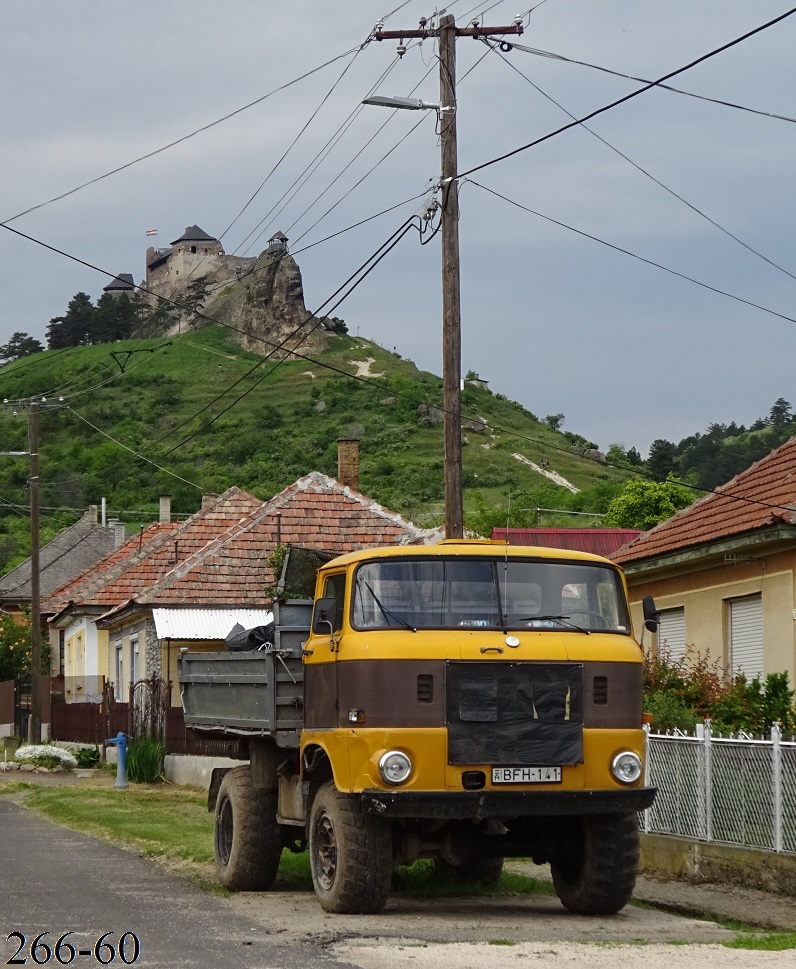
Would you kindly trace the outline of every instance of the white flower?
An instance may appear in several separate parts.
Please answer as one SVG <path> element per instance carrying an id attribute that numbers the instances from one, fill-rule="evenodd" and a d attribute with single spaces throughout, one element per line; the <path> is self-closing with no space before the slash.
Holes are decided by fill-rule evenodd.
<path id="1" fill-rule="evenodd" d="M 34 763 L 39 759 L 43 757 L 56 758 L 64 768 L 73 768 L 77 766 L 77 762 L 73 755 L 61 748 L 50 745 L 25 745 L 18 748 L 14 755 L 14 760 L 18 763 Z"/>

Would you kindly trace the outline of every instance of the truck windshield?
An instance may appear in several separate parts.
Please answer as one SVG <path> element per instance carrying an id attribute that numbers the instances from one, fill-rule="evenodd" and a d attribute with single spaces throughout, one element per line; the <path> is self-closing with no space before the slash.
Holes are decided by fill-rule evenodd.
<path id="1" fill-rule="evenodd" d="M 463 557 L 381 560 L 363 563 L 357 570 L 353 587 L 352 624 L 357 629 L 409 628 L 413 629 L 474 628 L 527 629 L 559 632 L 576 629 L 591 632 L 631 633 L 627 605 L 618 571 L 598 563 Z"/>

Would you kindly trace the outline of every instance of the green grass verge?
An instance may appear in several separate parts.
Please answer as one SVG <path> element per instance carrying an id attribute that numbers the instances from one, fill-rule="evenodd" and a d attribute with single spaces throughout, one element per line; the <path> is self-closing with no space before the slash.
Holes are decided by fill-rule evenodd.
<path id="1" fill-rule="evenodd" d="M 782 951 L 796 948 L 796 932 L 757 932 L 738 935 L 733 941 L 725 943 L 726 948 L 766 951 Z"/>
<path id="2" fill-rule="evenodd" d="M 86 787 L 45 787 L 17 781 L 0 785 L 0 795 L 16 794 L 21 802 L 55 822 L 135 851 L 188 875 L 205 887 L 216 889 L 213 858 L 213 816 L 206 811 L 206 794 L 192 790 L 171 787 L 134 785 L 126 789 Z M 410 866 L 396 868 L 393 878 L 393 891 L 412 897 L 474 897 L 527 894 L 549 894 L 553 890 L 550 884 L 507 870 L 495 886 L 476 885 L 448 872 L 438 872 L 430 860 L 421 860 Z M 283 851 L 275 889 L 286 891 L 312 891 L 312 882 L 308 854 Z"/>

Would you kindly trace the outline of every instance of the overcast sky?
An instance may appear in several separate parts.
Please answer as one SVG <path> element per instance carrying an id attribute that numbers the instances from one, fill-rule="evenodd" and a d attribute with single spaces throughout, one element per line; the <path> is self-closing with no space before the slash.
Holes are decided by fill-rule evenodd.
<path id="1" fill-rule="evenodd" d="M 400 0 L 290 1 L 137 0 L 134 5 L 94 0 L 5 0 L 0 35 L 0 221 L 106 271 L 143 277 L 147 230 L 156 228 L 163 247 L 194 223 L 223 240 L 226 251 L 255 256 L 275 230 L 285 231 L 303 274 L 307 307 L 313 310 L 421 204 L 417 200 L 313 249 L 298 250 L 423 191 L 440 173 L 434 114 L 364 107 L 306 183 L 291 187 L 374 85 L 381 94 L 439 99 L 434 41 L 412 46 L 399 62 L 394 41 L 374 42 L 178 145 L 20 217 L 13 217 L 217 120 L 360 44 Z M 781 395 L 794 403 L 795 323 L 696 285 L 571 231 L 578 230 L 777 313 L 796 318 L 793 182 L 796 124 L 658 89 L 596 117 L 588 126 L 629 160 L 579 126 L 471 176 L 482 185 L 571 228 L 557 226 L 466 183 L 461 190 L 462 318 L 463 364 L 540 417 L 563 411 L 566 429 L 583 434 L 604 449 L 616 442 L 645 451 L 654 438 L 679 439 L 716 421 L 751 423 Z M 637 77 L 656 79 L 785 12 L 788 0 L 668 0 L 667 4 L 622 0 L 544 0 L 526 19 L 520 44 Z M 458 41 L 459 171 L 465 171 L 568 123 L 567 111 L 581 117 L 641 86 L 595 69 L 514 49 L 501 56 L 475 40 Z M 425 247 L 413 232 L 336 312 L 356 332 L 441 373 L 439 237 Z M 670 81 L 691 93 L 796 118 L 796 15 Z M 0 228 L 0 342 L 19 330 L 45 340 L 46 325 L 80 289 L 97 299 L 109 278 Z M 411 28 L 435 9 L 423 0 L 411 0 L 386 19 L 386 29 Z M 513 22 L 519 5 L 499 2 L 483 17 L 486 26 Z M 458 0 L 447 7 L 463 25 L 491 4 Z M 774 267 L 694 212 L 695 208 L 778 266 Z M 328 93 L 328 98 L 276 170 L 269 174 Z"/>

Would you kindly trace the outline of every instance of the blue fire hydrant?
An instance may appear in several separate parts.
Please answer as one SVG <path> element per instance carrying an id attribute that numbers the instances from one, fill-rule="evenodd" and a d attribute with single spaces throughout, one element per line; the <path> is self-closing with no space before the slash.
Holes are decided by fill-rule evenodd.
<path id="1" fill-rule="evenodd" d="M 126 765 L 126 759 L 127 739 L 125 734 L 120 731 L 115 738 L 108 739 L 106 743 L 117 747 L 117 773 L 114 788 L 118 788 L 123 789 L 128 787 Z"/>

